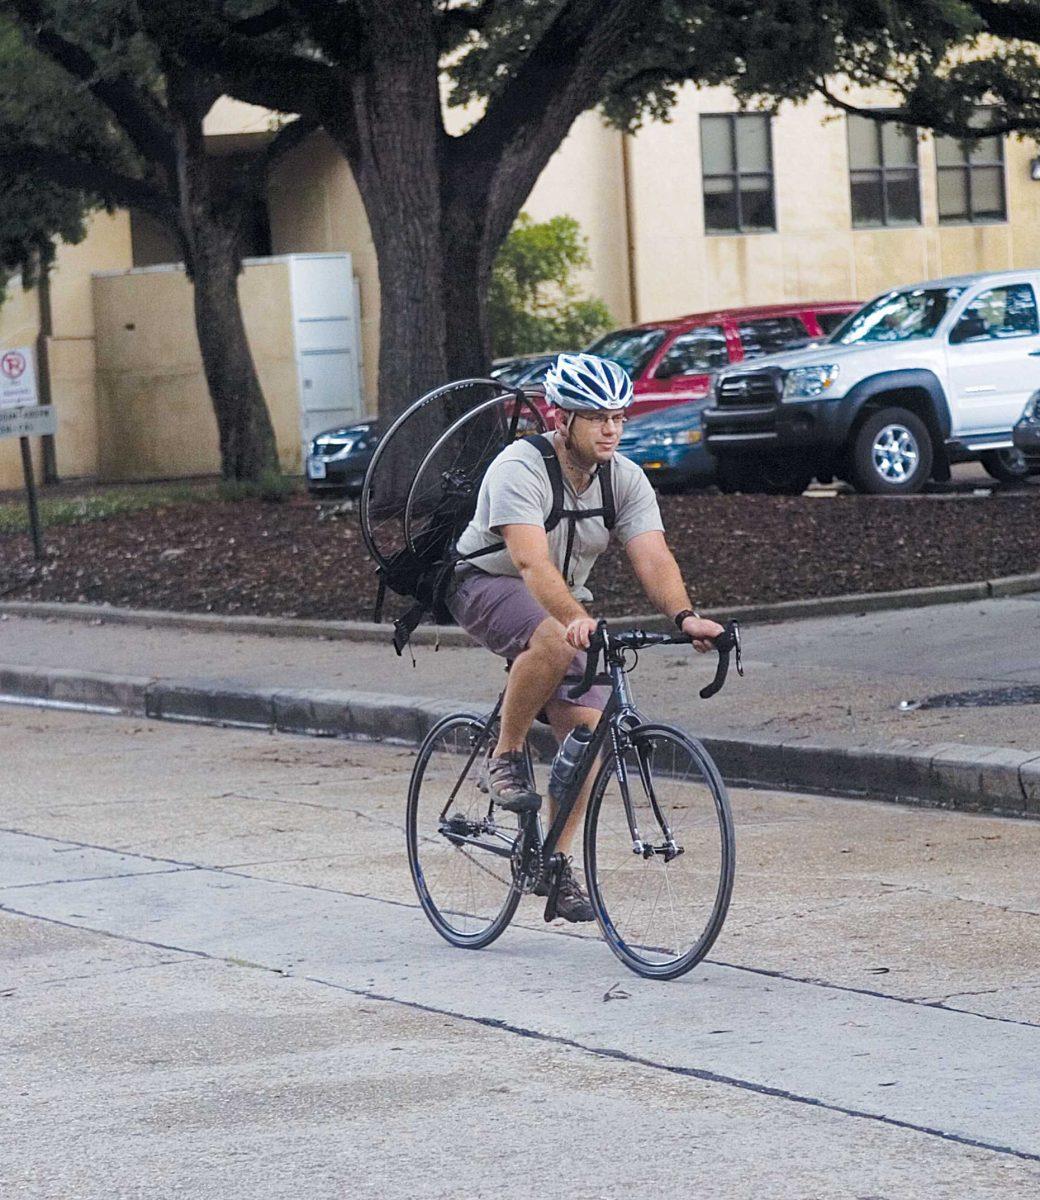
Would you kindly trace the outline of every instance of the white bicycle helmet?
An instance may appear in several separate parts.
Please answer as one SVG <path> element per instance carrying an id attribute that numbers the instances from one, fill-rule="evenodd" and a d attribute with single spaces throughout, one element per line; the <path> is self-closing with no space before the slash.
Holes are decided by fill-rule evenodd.
<path id="1" fill-rule="evenodd" d="M 584 353 L 572 354 L 561 353 L 547 373 L 544 384 L 546 399 L 551 404 L 570 411 L 622 410 L 633 400 L 633 387 L 630 377 L 623 367 L 615 361 Z"/>

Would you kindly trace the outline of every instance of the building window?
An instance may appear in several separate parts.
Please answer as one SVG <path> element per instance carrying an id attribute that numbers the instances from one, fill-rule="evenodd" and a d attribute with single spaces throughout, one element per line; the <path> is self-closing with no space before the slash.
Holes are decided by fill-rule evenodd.
<path id="1" fill-rule="evenodd" d="M 913 128 L 851 114 L 847 120 L 852 217 L 853 227 L 906 226 L 920 224 L 918 151 L 916 132 Z"/>
<path id="2" fill-rule="evenodd" d="M 776 227 L 775 218 L 770 118 L 767 114 L 702 115 L 700 124 L 704 198 L 705 229 L 710 233 L 743 233 L 773 231 Z"/>
<path id="3" fill-rule="evenodd" d="M 975 223 L 1006 220 L 1006 205 L 1003 138 L 995 134 L 970 143 L 947 136 L 936 136 L 938 207 L 940 222 Z M 987 119 L 981 115 L 980 126 Z"/>

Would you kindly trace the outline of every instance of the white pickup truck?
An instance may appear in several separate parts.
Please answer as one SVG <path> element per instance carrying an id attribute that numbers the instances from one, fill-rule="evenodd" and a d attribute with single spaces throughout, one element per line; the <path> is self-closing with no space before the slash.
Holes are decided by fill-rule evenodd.
<path id="1" fill-rule="evenodd" d="M 1026 270 L 952 277 L 898 288 L 878 296 L 839 326 L 827 342 L 724 369 L 714 380 L 712 405 L 704 413 L 705 442 L 718 462 L 718 478 L 723 490 L 799 494 L 812 480 L 847 479 L 860 491 L 876 494 L 907 494 L 920 491 L 929 479 L 948 479 L 950 463 L 978 458 L 993 477 L 1009 482 L 1027 475 L 1030 468 L 1013 444 L 1012 429 L 1040 384 L 1040 271 Z"/>

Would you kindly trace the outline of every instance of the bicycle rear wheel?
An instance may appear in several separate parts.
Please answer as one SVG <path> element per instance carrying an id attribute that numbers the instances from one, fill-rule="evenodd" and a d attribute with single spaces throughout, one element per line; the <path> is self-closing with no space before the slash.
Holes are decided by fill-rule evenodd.
<path id="1" fill-rule="evenodd" d="M 731 895 L 735 865 L 733 824 L 726 789 L 714 764 L 701 745 L 680 730 L 664 725 L 646 724 L 629 731 L 623 756 L 624 783 L 619 781 L 612 754 L 602 764 L 591 797 L 585 828 L 585 866 L 591 901 L 605 939 L 621 961 L 638 974 L 657 979 L 672 979 L 686 972 L 704 957 L 722 928 Z"/>
<path id="2" fill-rule="evenodd" d="M 505 930 L 518 905 L 522 891 L 514 875 L 513 862 L 522 833 L 519 816 L 493 808 L 486 793 L 477 788 L 479 769 L 496 733 L 483 720 L 464 713 L 443 718 L 430 732 L 420 748 L 410 783 L 406 819 L 408 860 L 422 908 L 437 931 L 454 946 L 477 949 L 488 945 Z"/>

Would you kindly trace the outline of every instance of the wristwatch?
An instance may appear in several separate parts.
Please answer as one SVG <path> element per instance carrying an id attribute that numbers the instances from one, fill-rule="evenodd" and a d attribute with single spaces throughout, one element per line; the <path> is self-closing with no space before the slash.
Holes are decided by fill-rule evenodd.
<path id="1" fill-rule="evenodd" d="M 694 610 L 690 609 L 684 609 L 675 615 L 674 622 L 677 628 L 681 633 L 683 622 L 689 617 L 694 617 L 700 619 L 700 614 Z"/>

